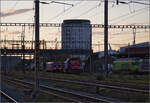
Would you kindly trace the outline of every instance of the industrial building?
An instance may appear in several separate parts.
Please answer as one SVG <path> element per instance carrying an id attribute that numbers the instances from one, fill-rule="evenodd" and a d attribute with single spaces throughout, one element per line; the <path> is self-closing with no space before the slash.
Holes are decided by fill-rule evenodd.
<path id="1" fill-rule="evenodd" d="M 120 48 L 120 53 L 121 55 L 125 55 L 129 57 L 131 56 L 132 57 L 149 57 L 149 50 L 150 46 L 149 42 L 145 42 L 137 44 L 133 45 L 130 45 L 123 47 Z"/>
<path id="2" fill-rule="evenodd" d="M 89 20 L 77 19 L 73 19 L 69 20 L 64 20 L 62 24 L 61 36 L 62 42 L 62 49 L 79 49 L 90 50 L 92 49 L 91 45 L 92 47 L 92 28 Z"/>
<path id="3" fill-rule="evenodd" d="M 1 69 L 10 69 L 14 68 L 17 64 L 17 63 L 21 62 L 21 58 L 18 56 L 2 56 L 0 57 L 1 59 Z"/>

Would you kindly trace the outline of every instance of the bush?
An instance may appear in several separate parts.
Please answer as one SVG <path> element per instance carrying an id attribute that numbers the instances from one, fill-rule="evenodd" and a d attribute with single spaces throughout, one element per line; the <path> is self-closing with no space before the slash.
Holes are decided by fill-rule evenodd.
<path id="1" fill-rule="evenodd" d="M 96 79 L 100 81 L 106 80 L 105 79 L 105 75 L 104 74 L 100 74 L 96 76 Z"/>

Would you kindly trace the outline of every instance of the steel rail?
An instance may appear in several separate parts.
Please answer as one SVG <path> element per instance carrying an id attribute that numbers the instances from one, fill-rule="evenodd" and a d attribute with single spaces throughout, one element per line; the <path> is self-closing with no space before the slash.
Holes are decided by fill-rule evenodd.
<path id="1" fill-rule="evenodd" d="M 85 81 L 79 81 L 66 79 L 58 78 L 51 78 L 53 77 L 47 78 L 43 77 L 39 77 L 40 81 L 41 80 L 51 81 L 49 80 L 61 82 L 72 83 L 80 85 L 92 86 L 93 88 L 93 86 L 96 87 L 101 88 L 105 88 L 114 89 L 127 91 L 131 92 L 135 92 L 146 93 L 144 94 L 150 93 L 148 90 L 139 89 L 135 88 L 127 87 L 123 86 L 125 87 L 116 86 L 108 84 L 96 83 L 89 82 Z M 19 75 L 24 77 L 27 78 L 34 78 L 31 76 Z"/>
<path id="2" fill-rule="evenodd" d="M 43 90 L 40 89 L 41 92 L 55 96 L 63 99 L 66 100 L 74 102 L 78 102 L 79 103 L 80 101 L 66 97 L 62 96 L 61 95 L 50 92 Z M 6 81 L 13 83 L 14 83 L 23 87 L 32 89 L 33 84 L 27 83 L 26 84 L 14 81 L 11 80 L 7 78 L 8 80 Z"/>
<path id="3" fill-rule="evenodd" d="M 72 83 L 77 84 L 89 86 L 92 86 L 104 88 L 108 88 L 113 89 L 122 90 L 134 92 L 148 93 L 149 93 L 149 91 L 140 89 L 129 88 L 127 87 L 122 87 L 109 85 L 96 83 L 84 82 L 71 80 L 63 79 L 50 78 L 46 78 L 40 77 L 40 79 L 47 80 L 52 80 L 62 82 Z"/>
<path id="4" fill-rule="evenodd" d="M 9 102 L 18 103 L 20 102 L 18 102 L 10 96 L 6 94 L 6 93 L 1 90 L 0 91 L 1 96 L 2 95 L 7 99 L 8 99 Z"/>
<path id="5" fill-rule="evenodd" d="M 59 92 L 64 93 L 66 93 L 74 96 L 75 97 L 79 97 L 83 99 L 84 98 L 85 99 L 93 102 L 94 101 L 99 102 L 97 101 L 101 102 L 100 101 L 102 102 L 113 103 L 117 101 L 110 98 L 105 97 L 101 98 L 91 96 L 78 93 L 75 93 L 71 92 L 61 89 L 47 86 L 43 85 L 40 85 L 40 89 L 43 90 L 47 91 L 50 90 Z M 8 78 L 7 77 L 8 80 L 20 83 L 21 84 L 23 84 L 33 86 L 33 83 L 27 82 L 20 80 L 14 79 L 16 80 Z M 5 78 L 6 80 L 6 77 Z"/>

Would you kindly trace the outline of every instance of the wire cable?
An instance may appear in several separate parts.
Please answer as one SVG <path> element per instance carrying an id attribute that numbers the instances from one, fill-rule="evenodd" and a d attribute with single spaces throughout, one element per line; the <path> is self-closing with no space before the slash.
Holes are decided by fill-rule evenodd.
<path id="1" fill-rule="evenodd" d="M 150 5 L 150 4 L 145 3 L 141 2 L 131 1 L 128 3 L 135 3 L 145 5 Z"/>
<path id="2" fill-rule="evenodd" d="M 78 16 L 77 16 L 73 18 L 78 18 L 82 16 L 87 14 L 96 8 L 101 6 L 102 1 L 99 1 L 101 2 L 97 5 L 89 9 L 83 13 Z"/>
<path id="3" fill-rule="evenodd" d="M 74 6 L 70 7 L 64 11 L 64 10 L 59 13 L 55 16 L 49 19 L 48 20 L 47 22 L 54 19 L 59 18 L 57 17 L 62 16 L 62 14 L 70 10 L 74 7 L 82 3 L 84 0 L 83 0 L 79 2 L 78 1 L 75 5 L 74 3 Z"/>
<path id="4" fill-rule="evenodd" d="M 136 12 L 131 13 L 127 13 L 118 17 L 114 18 L 109 20 L 109 22 L 117 20 L 123 18 L 121 17 L 125 17 L 137 12 L 139 12 L 145 10 L 147 8 L 142 8 L 140 9 L 134 11 Z"/>
<path id="5" fill-rule="evenodd" d="M 15 8 L 19 2 L 20 0 L 16 1 L 15 3 L 11 8 L 11 10 L 15 9 Z"/>
<path id="6" fill-rule="evenodd" d="M 32 6 L 33 11 L 32 9 L 33 13 L 33 15 L 29 16 L 25 21 L 26 22 L 30 20 L 30 18 L 33 22 L 32 18 L 34 18 L 34 15 L 33 17 L 35 9 L 34 5 L 34 1 L 33 3 L 33 8 Z"/>
<path id="7" fill-rule="evenodd" d="M 135 13 L 135 12 L 127 15 L 124 15 L 124 17 L 122 16 L 118 18 L 118 19 L 120 19 L 120 20 L 114 23 L 111 24 L 115 24 L 119 22 L 124 22 L 125 20 L 128 20 L 131 19 L 131 17 L 134 17 L 134 16 L 144 13 L 145 12 L 148 12 L 144 10 L 149 8 L 146 8 L 139 11 Z M 111 20 L 111 21 L 117 20 L 117 19 Z M 123 17 L 123 18 L 121 19 L 121 17 Z M 132 16 L 131 14 L 133 14 Z M 125 19 L 124 17 L 126 17 Z M 129 16 L 127 17 L 127 16 Z"/>

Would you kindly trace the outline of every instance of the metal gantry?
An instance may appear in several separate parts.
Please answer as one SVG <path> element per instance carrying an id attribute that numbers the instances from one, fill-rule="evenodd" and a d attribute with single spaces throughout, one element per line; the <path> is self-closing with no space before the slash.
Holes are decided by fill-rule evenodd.
<path id="1" fill-rule="evenodd" d="M 136 36 L 136 28 L 133 28 L 133 45 L 135 45 L 136 41 L 135 42 Z"/>
<path id="2" fill-rule="evenodd" d="M 150 29 L 150 25 L 108 25 L 108 28 L 113 29 L 131 29 L 135 28 L 138 29 Z M 0 26 L 34 26 L 34 23 L 0 23 Z M 39 26 L 42 27 L 61 27 L 61 23 L 40 23 Z M 102 24 L 91 24 L 92 28 L 104 28 L 104 25 Z"/>
<path id="3" fill-rule="evenodd" d="M 55 41 L 57 40 L 53 41 L 55 40 L 51 41 L 41 40 L 39 41 L 41 49 L 43 46 L 43 49 L 60 49 L 60 44 L 61 46 L 62 41 Z M 16 48 L 12 48 L 11 45 L 14 44 L 20 44 L 23 42 L 20 40 L 1 40 L 0 43 L 1 44 L 4 46 L 1 46 L 1 49 L 5 48 L 10 49 L 22 49 L 21 45 L 18 45 L 20 46 Z M 35 48 L 31 48 L 33 47 L 29 45 L 33 45 L 31 44 L 35 43 L 35 41 L 29 40 L 24 40 L 25 49 L 31 49 L 31 50 Z M 111 45 L 120 47 L 121 46 L 127 46 L 128 44 L 115 43 L 111 43 Z M 92 43 L 92 48 L 99 47 L 100 50 L 100 45 L 104 45 L 104 43 L 94 43 L 93 45 Z"/>

